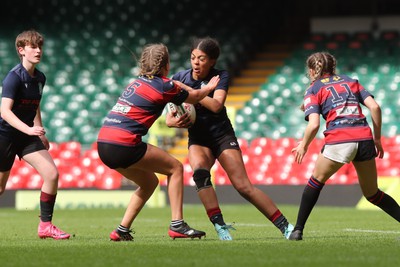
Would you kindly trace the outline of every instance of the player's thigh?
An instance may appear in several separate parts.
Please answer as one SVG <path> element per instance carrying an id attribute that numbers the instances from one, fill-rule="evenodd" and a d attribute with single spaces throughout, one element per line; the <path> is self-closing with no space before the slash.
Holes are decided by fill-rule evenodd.
<path id="1" fill-rule="evenodd" d="M 147 150 L 144 156 L 138 162 L 134 164 L 134 167 L 141 170 L 154 172 L 166 175 L 170 175 L 177 172 L 183 172 L 183 167 L 181 162 L 177 159 L 164 150 L 150 144 L 148 144 Z"/>
<path id="2" fill-rule="evenodd" d="M 134 165 L 127 168 L 120 168 L 114 169 L 120 173 L 126 178 L 132 181 L 140 187 L 145 190 L 154 190 L 157 186 L 159 182 L 158 178 L 154 172 L 150 170 L 139 169 L 135 167 L 134 168 Z"/>
<path id="3" fill-rule="evenodd" d="M 335 173 L 345 164 L 343 163 L 337 162 L 332 160 L 325 157 L 320 153 L 316 161 L 315 166 L 313 173 L 314 178 L 315 178 L 319 181 L 324 183 Z"/>
<path id="4" fill-rule="evenodd" d="M 239 186 L 245 184 L 250 184 L 243 160 L 241 151 L 236 149 L 227 149 L 222 152 L 218 158 L 218 160 L 223 168 L 227 174 L 230 180 L 235 187 L 235 185 Z"/>
<path id="5" fill-rule="evenodd" d="M 215 161 L 215 159 L 210 148 L 203 146 L 192 144 L 189 148 L 189 152 L 188 156 L 189 158 L 189 162 L 193 170 L 200 168 L 208 169 L 209 170 L 214 165 Z"/>
<path id="6" fill-rule="evenodd" d="M 361 161 L 353 161 L 353 164 L 357 172 L 359 183 L 363 193 L 363 195 L 367 197 L 375 194 L 378 188 L 377 173 L 377 171 L 375 159 L 371 159 L 373 160 Z"/>
<path id="7" fill-rule="evenodd" d="M 54 178 L 58 177 L 58 171 L 53 159 L 50 154 L 47 150 L 43 149 L 43 150 L 36 151 L 25 155 L 23 156 L 23 160 L 24 160 L 28 163 L 44 178 Z"/>

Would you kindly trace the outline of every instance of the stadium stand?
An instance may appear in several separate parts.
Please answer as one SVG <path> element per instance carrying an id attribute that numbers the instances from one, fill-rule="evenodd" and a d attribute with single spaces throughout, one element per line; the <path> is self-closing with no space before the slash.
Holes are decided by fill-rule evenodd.
<path id="1" fill-rule="evenodd" d="M 302 112 L 298 110 L 304 90 L 309 82 L 305 75 L 304 60 L 312 51 L 325 50 L 332 52 L 340 60 L 341 71 L 349 73 L 360 80 L 382 105 L 387 156 L 378 163 L 379 173 L 384 176 L 398 175 L 400 158 L 392 149 L 400 142 L 398 137 L 400 133 L 399 102 L 400 67 L 398 59 L 400 52 L 400 39 L 398 31 L 382 31 L 378 37 L 367 31 L 355 32 L 313 33 L 292 51 L 280 54 L 279 63 L 262 71 L 243 71 L 244 63 L 254 61 L 254 51 L 261 51 L 275 32 L 265 33 L 265 37 L 259 35 L 265 25 L 275 26 L 279 23 L 265 15 L 269 3 L 264 3 L 255 9 L 251 2 L 243 1 L 240 11 L 228 1 L 215 1 L 213 11 L 209 11 L 209 1 L 198 1 L 195 14 L 190 12 L 190 1 L 173 2 L 169 0 L 161 1 L 156 6 L 150 1 L 135 1 L 134 5 L 128 0 L 108 1 L 104 0 L 84 1 L 74 0 L 64 6 L 62 0 L 53 0 L 48 3 L 26 0 L 28 8 L 21 11 L 11 0 L 3 0 L 2 5 L 2 32 L 0 38 L 0 73 L 3 77 L 18 61 L 13 44 L 15 36 L 22 28 L 33 27 L 45 34 L 45 56 L 38 68 L 44 72 L 48 79 L 43 98 L 42 115 L 49 139 L 53 141 L 51 151 L 60 172 L 60 188 L 95 188 L 110 189 L 119 188 L 123 183 L 122 176 L 105 168 L 99 159 L 94 144 L 98 130 L 106 113 L 110 109 L 123 86 L 130 82 L 135 75 L 136 63 L 132 54 L 139 55 L 142 45 L 151 42 L 163 42 L 167 44 L 171 52 L 172 73 L 189 67 L 189 40 L 190 36 L 213 35 L 221 40 L 222 50 L 219 67 L 228 69 L 239 78 L 232 86 L 232 91 L 244 89 L 239 87 L 250 81 L 251 88 L 247 90 L 248 98 L 237 105 L 234 123 L 250 178 L 256 184 L 304 184 L 309 177 L 315 158 L 322 144 L 320 139 L 314 141 L 306 161 L 300 166 L 293 164 L 290 150 L 302 134 L 305 124 Z M 6 188 L 13 189 L 40 187 L 40 178 L 25 162 L 17 161 Z M 349 184 L 356 182 L 356 173 L 346 166 L 332 178 L 332 183 Z M 217 162 L 214 168 L 214 180 L 217 185 L 229 184 L 229 180 Z M 192 185 L 191 172 L 187 159 L 183 159 L 185 168 L 185 184 Z M 25 18 L 18 27 L 13 27 L 13 20 L 16 16 Z M 223 16 L 225 25 L 233 27 L 215 27 L 221 20 Z M 271 51 L 257 53 L 259 57 L 271 56 Z M 30 7 L 38 11 L 33 14 L 25 14 Z M 202 14 L 207 14 L 207 20 L 203 20 Z M 225 17 L 223 12 L 231 14 Z"/>

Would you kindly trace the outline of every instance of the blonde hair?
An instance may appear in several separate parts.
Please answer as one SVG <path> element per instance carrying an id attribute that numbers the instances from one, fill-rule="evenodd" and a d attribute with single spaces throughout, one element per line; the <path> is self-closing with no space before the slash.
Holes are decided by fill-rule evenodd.
<path id="1" fill-rule="evenodd" d="M 22 48 L 29 45 L 35 47 L 42 47 L 44 43 L 44 39 L 42 35 L 38 32 L 34 30 L 29 30 L 22 32 L 16 37 L 15 46 L 17 53 L 22 61 L 22 57 L 18 51 L 18 50 L 21 46 Z"/>
<path id="2" fill-rule="evenodd" d="M 325 75 L 327 75 L 331 76 L 336 74 L 336 60 L 334 56 L 327 52 L 319 52 L 311 54 L 308 58 L 307 57 L 306 64 L 308 69 L 314 70 L 314 73 L 312 77 L 310 75 L 310 80 L 313 82 L 321 78 Z M 304 103 L 300 106 L 300 108 L 303 112 L 305 110 Z"/>
<path id="3" fill-rule="evenodd" d="M 335 75 L 336 73 L 336 60 L 334 56 L 327 52 L 318 52 L 310 55 L 307 59 L 306 64 L 308 69 L 310 69 L 314 70 L 315 74 L 311 78 L 310 76 L 311 81 L 314 81 L 321 78 L 322 76 L 327 75 Z"/>
<path id="4" fill-rule="evenodd" d="M 160 76 L 163 70 L 169 63 L 169 55 L 168 48 L 163 44 L 147 44 L 143 49 L 139 62 L 140 69 L 139 71 L 139 75 L 156 76 Z"/>

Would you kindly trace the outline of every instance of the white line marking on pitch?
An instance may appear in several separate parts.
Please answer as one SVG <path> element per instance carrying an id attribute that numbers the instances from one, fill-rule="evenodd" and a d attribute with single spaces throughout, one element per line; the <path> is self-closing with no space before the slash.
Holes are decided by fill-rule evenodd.
<path id="1" fill-rule="evenodd" d="M 376 233 L 393 234 L 400 234 L 400 231 L 392 231 L 376 230 L 370 230 L 364 229 L 366 230 L 360 229 L 355 229 L 347 228 L 345 229 L 344 230 L 344 231 L 353 232 L 357 232 L 372 233 Z"/>

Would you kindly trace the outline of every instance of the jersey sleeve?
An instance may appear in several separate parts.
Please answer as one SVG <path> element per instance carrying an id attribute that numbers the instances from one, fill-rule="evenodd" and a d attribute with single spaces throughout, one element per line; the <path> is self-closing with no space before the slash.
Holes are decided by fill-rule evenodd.
<path id="1" fill-rule="evenodd" d="M 223 90 L 228 91 L 229 85 L 229 75 L 228 71 L 222 71 L 218 74 L 220 75 L 220 80 L 216 88 L 216 90 L 222 89 Z"/>
<path id="2" fill-rule="evenodd" d="M 171 102 L 177 105 L 179 105 L 183 103 L 187 98 L 189 94 L 187 91 L 181 88 L 177 85 L 171 80 L 164 83 L 164 91 L 166 96 L 167 102 Z"/>
<path id="3" fill-rule="evenodd" d="M 304 110 L 305 116 L 305 120 L 308 121 L 308 116 L 313 113 L 321 114 L 320 107 L 318 100 L 318 99 L 313 91 L 313 87 L 310 87 L 306 92 L 304 98 L 304 103 L 303 101 L 305 112 Z"/>
<path id="4" fill-rule="evenodd" d="M 359 102 L 364 105 L 364 100 L 368 97 L 370 96 L 374 98 L 374 95 L 373 95 L 369 92 L 359 83 L 358 82 L 359 95 L 360 97 Z"/>
<path id="5" fill-rule="evenodd" d="M 184 90 L 185 89 L 180 89 L 180 91 L 176 94 L 174 98 L 172 98 L 170 102 L 175 103 L 173 104 L 179 105 L 183 103 L 187 98 L 189 94 L 188 91 Z"/>
<path id="6" fill-rule="evenodd" d="M 2 97 L 11 98 L 11 99 L 15 99 L 17 92 L 18 87 L 19 89 L 20 80 L 19 76 L 13 72 L 10 72 L 3 81 L 2 87 Z"/>

